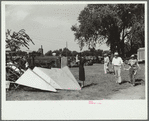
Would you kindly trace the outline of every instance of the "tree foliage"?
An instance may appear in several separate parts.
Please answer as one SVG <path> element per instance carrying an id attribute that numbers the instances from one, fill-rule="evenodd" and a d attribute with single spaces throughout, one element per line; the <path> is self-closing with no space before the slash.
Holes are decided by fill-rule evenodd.
<path id="1" fill-rule="evenodd" d="M 125 50 L 125 43 L 129 44 L 131 48 L 131 51 L 135 49 L 135 50 L 139 48 L 144 46 L 144 5 L 142 4 L 89 4 L 80 13 L 78 18 L 79 24 L 80 25 L 73 25 L 71 28 L 72 31 L 74 31 L 75 39 L 81 47 L 81 50 L 84 45 L 85 45 L 89 47 L 90 48 L 95 48 L 97 43 L 100 44 L 106 43 L 110 48 L 111 52 L 117 51 L 124 56 Z M 139 42 L 140 43 L 142 44 L 140 46 Z"/>
<path id="2" fill-rule="evenodd" d="M 45 56 L 52 56 L 52 51 L 50 49 L 46 54 L 45 52 Z"/>
<path id="3" fill-rule="evenodd" d="M 25 47 L 29 49 L 29 42 L 32 42 L 33 45 L 34 43 L 31 38 L 30 38 L 28 34 L 26 34 L 24 29 L 20 30 L 19 32 L 15 32 L 11 33 L 11 30 L 7 29 L 6 36 L 6 41 L 5 39 L 6 43 L 6 48 L 8 48 L 12 51 L 16 51 L 19 50 L 21 46 Z"/>
<path id="4" fill-rule="evenodd" d="M 55 51 L 50 50 L 44 55 L 48 56 L 52 56 L 52 53 L 56 53 L 56 56 L 62 55 L 63 56 L 75 56 L 80 53 L 76 51 L 72 51 L 66 48 L 62 48 L 64 49 L 54 50 Z M 99 50 L 101 49 L 96 50 L 92 48 L 90 50 L 86 50 L 82 52 L 82 55 L 85 56 L 102 56 L 103 50 Z"/>

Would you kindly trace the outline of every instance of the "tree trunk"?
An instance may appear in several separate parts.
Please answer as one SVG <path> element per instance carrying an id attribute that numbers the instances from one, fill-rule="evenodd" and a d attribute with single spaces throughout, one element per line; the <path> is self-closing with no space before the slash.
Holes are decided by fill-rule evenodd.
<path id="1" fill-rule="evenodd" d="M 123 27 L 123 30 L 121 43 L 121 54 L 123 58 L 124 56 L 124 28 L 126 27 Z"/>

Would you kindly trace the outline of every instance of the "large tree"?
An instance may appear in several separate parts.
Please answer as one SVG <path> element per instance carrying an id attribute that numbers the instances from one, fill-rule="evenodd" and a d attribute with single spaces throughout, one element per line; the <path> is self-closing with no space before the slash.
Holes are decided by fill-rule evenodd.
<path id="1" fill-rule="evenodd" d="M 86 44 L 89 48 L 94 48 L 98 42 L 100 44 L 106 43 L 110 48 L 111 52 L 117 51 L 124 56 L 125 50 L 125 42 L 134 45 L 137 41 L 137 45 L 139 44 L 138 42 L 141 42 L 143 47 L 144 35 L 144 5 L 142 4 L 89 4 L 88 6 L 84 8 L 79 15 L 78 20 L 80 24 L 78 26 L 74 24 L 71 28 L 73 32 L 74 31 L 75 38 L 78 42 L 81 47 L 82 47 Z M 139 36 L 139 39 L 134 39 L 134 36 Z M 138 29 L 137 29 L 139 26 L 139 32 Z M 137 27 L 135 26 L 138 25 Z"/>

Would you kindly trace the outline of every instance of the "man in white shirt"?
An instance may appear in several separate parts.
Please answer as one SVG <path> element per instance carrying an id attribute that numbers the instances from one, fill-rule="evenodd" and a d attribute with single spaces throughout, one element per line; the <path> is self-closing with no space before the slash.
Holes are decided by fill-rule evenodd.
<path id="1" fill-rule="evenodd" d="M 106 75 L 108 70 L 109 72 L 109 66 L 108 68 L 109 64 L 109 58 L 107 54 L 104 54 L 105 58 L 104 56 L 104 72 Z"/>
<path id="2" fill-rule="evenodd" d="M 80 61 L 79 60 L 78 57 L 78 53 L 76 56 L 76 62 Z"/>
<path id="3" fill-rule="evenodd" d="M 114 70 L 116 79 L 116 83 L 120 83 L 119 84 L 122 82 L 121 75 L 121 67 L 122 65 L 124 70 L 123 62 L 122 58 L 118 56 L 118 54 L 116 51 L 114 54 L 114 57 L 112 61 L 112 66 Z"/>

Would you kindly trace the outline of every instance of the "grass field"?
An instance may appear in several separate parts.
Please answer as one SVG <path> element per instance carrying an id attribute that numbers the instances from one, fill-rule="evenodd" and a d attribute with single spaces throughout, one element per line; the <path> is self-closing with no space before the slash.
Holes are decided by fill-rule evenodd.
<path id="1" fill-rule="evenodd" d="M 126 71 L 122 70 L 122 79 L 123 81 L 121 85 L 119 85 L 115 83 L 115 79 L 113 74 L 104 74 L 103 68 L 103 64 L 95 64 L 92 66 L 85 66 L 85 71 L 86 79 L 84 88 L 81 88 L 83 89 L 78 91 L 64 90 L 57 90 L 59 91 L 55 93 L 53 92 L 43 91 L 26 87 L 21 87 L 15 90 L 11 90 L 6 93 L 6 100 L 95 100 L 110 99 L 109 96 L 113 95 L 120 92 L 121 90 L 129 88 L 135 88 L 141 85 L 144 85 L 145 83 L 145 65 L 143 64 L 140 65 L 141 69 L 138 72 L 136 83 L 136 87 L 130 87 L 132 86 L 128 83 L 127 82 L 129 79 L 128 75 L 128 71 Z M 70 69 L 72 73 L 78 81 L 79 76 L 78 74 L 79 68 L 77 67 L 73 68 L 70 68 Z"/>

